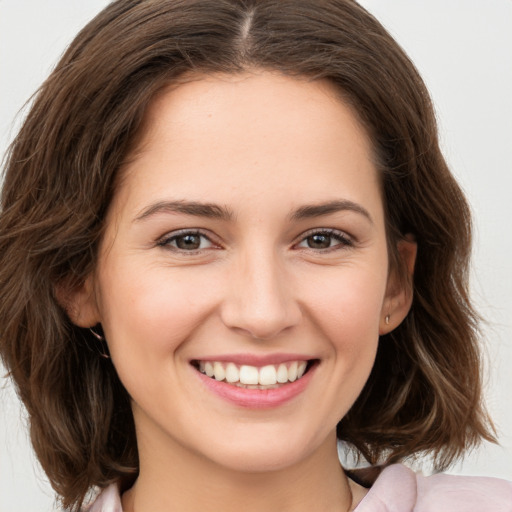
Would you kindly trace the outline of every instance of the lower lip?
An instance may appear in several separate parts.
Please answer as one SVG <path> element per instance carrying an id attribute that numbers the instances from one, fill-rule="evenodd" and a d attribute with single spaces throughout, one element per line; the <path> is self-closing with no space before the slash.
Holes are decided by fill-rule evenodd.
<path id="1" fill-rule="evenodd" d="M 302 393 L 310 382 L 317 365 L 315 364 L 299 379 L 291 383 L 285 384 L 277 388 L 267 389 L 249 389 L 232 385 L 222 381 L 215 380 L 196 370 L 198 376 L 210 391 L 225 400 L 240 407 L 252 409 L 265 409 L 278 407 L 290 401 Z"/>

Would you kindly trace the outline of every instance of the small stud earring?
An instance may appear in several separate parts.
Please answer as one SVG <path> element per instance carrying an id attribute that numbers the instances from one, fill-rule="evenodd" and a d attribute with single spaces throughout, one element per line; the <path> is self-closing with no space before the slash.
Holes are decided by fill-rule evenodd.
<path id="1" fill-rule="evenodd" d="M 389 325 L 390 317 L 389 313 L 387 316 L 386 314 L 385 320 L 385 324 L 388 325 Z"/>

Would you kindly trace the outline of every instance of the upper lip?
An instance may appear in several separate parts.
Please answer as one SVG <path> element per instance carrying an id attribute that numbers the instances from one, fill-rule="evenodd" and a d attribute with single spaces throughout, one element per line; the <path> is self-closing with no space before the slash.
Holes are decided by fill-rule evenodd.
<path id="1" fill-rule="evenodd" d="M 299 354 L 284 353 L 268 354 L 264 355 L 256 354 L 246 354 L 222 354 L 211 356 L 203 356 L 192 359 L 191 362 L 197 361 L 208 362 L 216 362 L 233 363 L 237 365 L 246 365 L 258 367 L 262 367 L 268 365 L 275 365 L 288 362 L 297 361 L 308 361 L 316 358 L 309 355 Z"/>

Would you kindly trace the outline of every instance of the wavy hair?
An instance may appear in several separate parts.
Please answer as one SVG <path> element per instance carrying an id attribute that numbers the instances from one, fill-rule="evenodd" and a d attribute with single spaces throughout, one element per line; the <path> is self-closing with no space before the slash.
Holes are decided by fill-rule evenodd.
<path id="1" fill-rule="evenodd" d="M 6 161 L 0 219 L 0 352 L 29 414 L 32 442 L 39 460 L 66 508 L 78 510 L 91 486 L 104 487 L 113 481 L 134 479 L 138 470 L 137 445 L 129 398 L 110 360 L 102 358 L 90 332 L 73 325 L 54 295 L 57 285 L 79 285 L 94 269 L 107 211 L 115 192 L 118 172 L 141 132 L 147 108 L 158 92 L 192 73 L 238 73 L 255 68 L 278 71 L 286 75 L 331 81 L 354 109 L 370 135 L 382 181 L 391 264 L 401 269 L 395 242 L 411 233 L 418 243 L 412 311 L 394 332 L 381 338 L 373 372 L 357 401 L 338 425 L 338 435 L 371 463 L 397 461 L 421 453 L 429 453 L 442 469 L 483 438 L 493 440 L 492 427 L 482 406 L 477 320 L 468 295 L 468 269 L 471 240 L 470 213 L 463 194 L 448 169 L 439 148 L 435 116 L 426 87 L 404 51 L 368 12 L 351 0 L 120 0 L 112 3 L 80 32 L 37 94 L 24 123 L 12 145 Z"/>

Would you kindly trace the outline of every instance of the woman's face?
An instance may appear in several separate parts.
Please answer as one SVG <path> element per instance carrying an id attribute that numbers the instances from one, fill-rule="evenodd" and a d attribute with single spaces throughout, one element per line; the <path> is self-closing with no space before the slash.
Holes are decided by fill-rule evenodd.
<path id="1" fill-rule="evenodd" d="M 354 115 L 327 82 L 310 82 L 265 72 L 233 76 L 217 75 L 200 78 L 163 93 L 151 106 L 142 141 L 123 171 L 123 177 L 108 215 L 97 271 L 86 284 L 92 298 L 83 301 L 80 316 L 82 324 L 102 323 L 114 366 L 132 399 L 141 460 L 148 454 L 184 453 L 238 470 L 281 469 L 304 458 L 335 440 L 335 426 L 356 400 L 372 369 L 380 334 L 392 329 L 403 319 L 409 306 L 406 292 L 388 278 L 388 260 L 381 193 L 367 135 Z"/>

